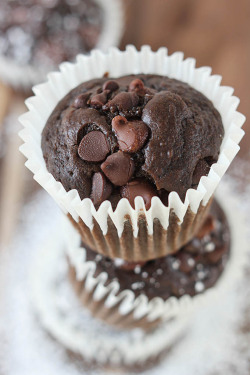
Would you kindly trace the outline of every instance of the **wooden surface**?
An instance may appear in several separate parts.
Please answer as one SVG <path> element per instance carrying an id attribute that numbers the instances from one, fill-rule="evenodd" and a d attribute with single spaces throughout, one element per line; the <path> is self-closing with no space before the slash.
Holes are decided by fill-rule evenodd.
<path id="1" fill-rule="evenodd" d="M 219 74 L 223 76 L 222 84 L 235 87 L 235 95 L 241 99 L 239 110 L 250 119 L 250 107 L 249 103 L 250 93 L 250 4 L 250 0 L 211 0 L 207 1 L 195 0 L 125 0 L 127 15 L 127 28 L 121 46 L 132 43 L 138 48 L 144 44 L 149 44 L 155 50 L 162 46 L 167 47 L 170 53 L 177 51 L 183 51 L 186 57 L 196 57 L 198 67 L 207 65 L 212 67 L 214 74 Z M 240 156 L 244 156 L 249 153 L 250 137 L 247 133 L 241 144 Z M 250 126 L 247 119 L 244 129 L 247 130 Z"/>

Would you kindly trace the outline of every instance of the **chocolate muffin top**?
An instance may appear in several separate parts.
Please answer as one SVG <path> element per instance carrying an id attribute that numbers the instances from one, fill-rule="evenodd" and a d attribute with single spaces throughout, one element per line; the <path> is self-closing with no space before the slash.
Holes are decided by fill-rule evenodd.
<path id="1" fill-rule="evenodd" d="M 97 208 L 104 200 L 109 199 L 115 208 L 121 197 L 127 198 L 134 207 L 134 198 L 138 195 L 143 196 L 147 210 L 150 206 L 152 196 L 159 196 L 163 203 L 167 205 L 169 192 L 176 191 L 183 200 L 188 188 L 196 188 L 201 177 L 208 174 L 211 164 L 217 161 L 224 131 L 220 115 L 211 102 L 202 94 L 187 84 L 174 79 L 156 75 L 131 75 L 113 79 L 106 77 L 85 82 L 74 89 L 59 102 L 49 118 L 42 134 L 42 150 L 48 170 L 56 179 L 62 183 L 66 190 L 77 189 L 81 198 L 90 197 Z"/>
<path id="2" fill-rule="evenodd" d="M 102 29 L 102 12 L 100 7 L 92 0 L 1 0 L 0 5 L 0 54 L 15 60 L 18 64 L 32 64 L 44 67 L 49 67 L 57 65 L 63 61 L 72 60 L 79 52 L 86 53 L 95 47 Z"/>

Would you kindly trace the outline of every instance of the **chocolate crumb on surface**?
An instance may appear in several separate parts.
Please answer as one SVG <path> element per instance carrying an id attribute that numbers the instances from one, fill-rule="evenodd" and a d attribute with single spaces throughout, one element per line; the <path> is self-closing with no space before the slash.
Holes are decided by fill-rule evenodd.
<path id="1" fill-rule="evenodd" d="M 201 229 L 202 237 L 198 235 L 186 245 L 181 248 L 175 255 L 171 255 L 151 261 L 138 263 L 131 263 L 120 260 L 115 261 L 96 253 L 85 246 L 87 257 L 87 261 L 94 261 L 96 265 L 95 277 L 102 272 L 106 272 L 108 276 L 107 284 L 116 279 L 120 285 L 120 290 L 131 289 L 137 297 L 142 294 L 151 299 L 157 296 L 165 300 L 172 296 L 174 296 L 178 298 L 185 294 L 193 296 L 206 290 L 214 285 L 222 273 L 230 254 L 230 233 L 228 223 L 224 213 L 217 203 L 213 201 L 210 214 Z"/>
<path id="2" fill-rule="evenodd" d="M 77 189 L 81 198 L 94 197 L 99 194 L 99 198 L 93 201 L 97 209 L 104 199 L 109 199 L 114 209 L 120 198 L 127 198 L 134 208 L 134 197 L 140 194 L 149 210 L 152 196 L 157 196 L 168 206 L 168 196 L 171 191 L 176 191 L 184 201 L 186 191 L 190 188 L 196 188 L 201 177 L 208 174 L 212 164 L 217 161 L 224 132 L 220 114 L 205 96 L 185 83 L 164 76 L 140 74 L 136 76 L 132 75 L 114 79 L 106 77 L 85 82 L 74 89 L 60 101 L 48 120 L 42 135 L 42 148 L 47 167 L 54 177 L 63 184 L 66 190 Z M 104 182 L 104 176 L 113 188 L 100 195 Z M 95 173 L 102 173 L 103 179 L 94 179 Z"/>

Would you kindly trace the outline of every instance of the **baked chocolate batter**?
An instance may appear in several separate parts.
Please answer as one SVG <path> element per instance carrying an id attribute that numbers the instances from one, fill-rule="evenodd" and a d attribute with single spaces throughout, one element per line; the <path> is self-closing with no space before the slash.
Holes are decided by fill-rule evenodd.
<path id="1" fill-rule="evenodd" d="M 196 188 L 201 176 L 208 174 L 211 164 L 217 160 L 224 132 L 220 115 L 211 102 L 202 94 L 185 83 L 162 76 L 141 74 L 137 76 L 130 75 L 116 79 L 102 78 L 83 83 L 72 91 L 60 101 L 48 120 L 42 136 L 42 148 L 47 167 L 54 177 L 63 184 L 66 190 L 77 189 L 81 198 L 91 197 L 96 207 L 109 198 L 114 208 L 121 197 L 127 197 L 133 207 L 135 196 L 140 195 L 144 198 L 146 209 L 150 207 L 152 196 L 159 196 L 167 206 L 169 192 L 176 191 L 183 200 L 188 188 Z"/>

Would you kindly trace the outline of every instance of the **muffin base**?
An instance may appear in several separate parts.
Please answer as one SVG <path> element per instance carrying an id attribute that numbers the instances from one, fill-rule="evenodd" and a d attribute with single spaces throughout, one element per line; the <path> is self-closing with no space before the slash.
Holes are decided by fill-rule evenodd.
<path id="1" fill-rule="evenodd" d="M 131 262 L 135 262 L 146 261 L 162 257 L 176 252 L 184 245 L 189 242 L 199 230 L 207 215 L 213 199 L 211 198 L 206 206 L 200 204 L 197 213 L 193 213 L 189 206 L 181 224 L 179 219 L 175 213 L 171 211 L 169 217 L 169 225 L 167 229 L 163 228 L 159 219 L 154 219 L 153 230 L 153 235 L 148 233 L 146 216 L 142 213 L 138 219 L 138 234 L 135 238 L 134 234 L 133 225 L 129 216 L 124 216 L 124 229 L 120 238 L 115 226 L 110 217 L 108 217 L 108 229 L 106 234 L 104 234 L 96 220 L 93 218 L 93 227 L 91 230 L 80 218 L 77 223 L 69 213 L 67 215 L 73 225 L 80 233 L 83 243 L 95 251 L 112 259 L 119 258 Z"/>

